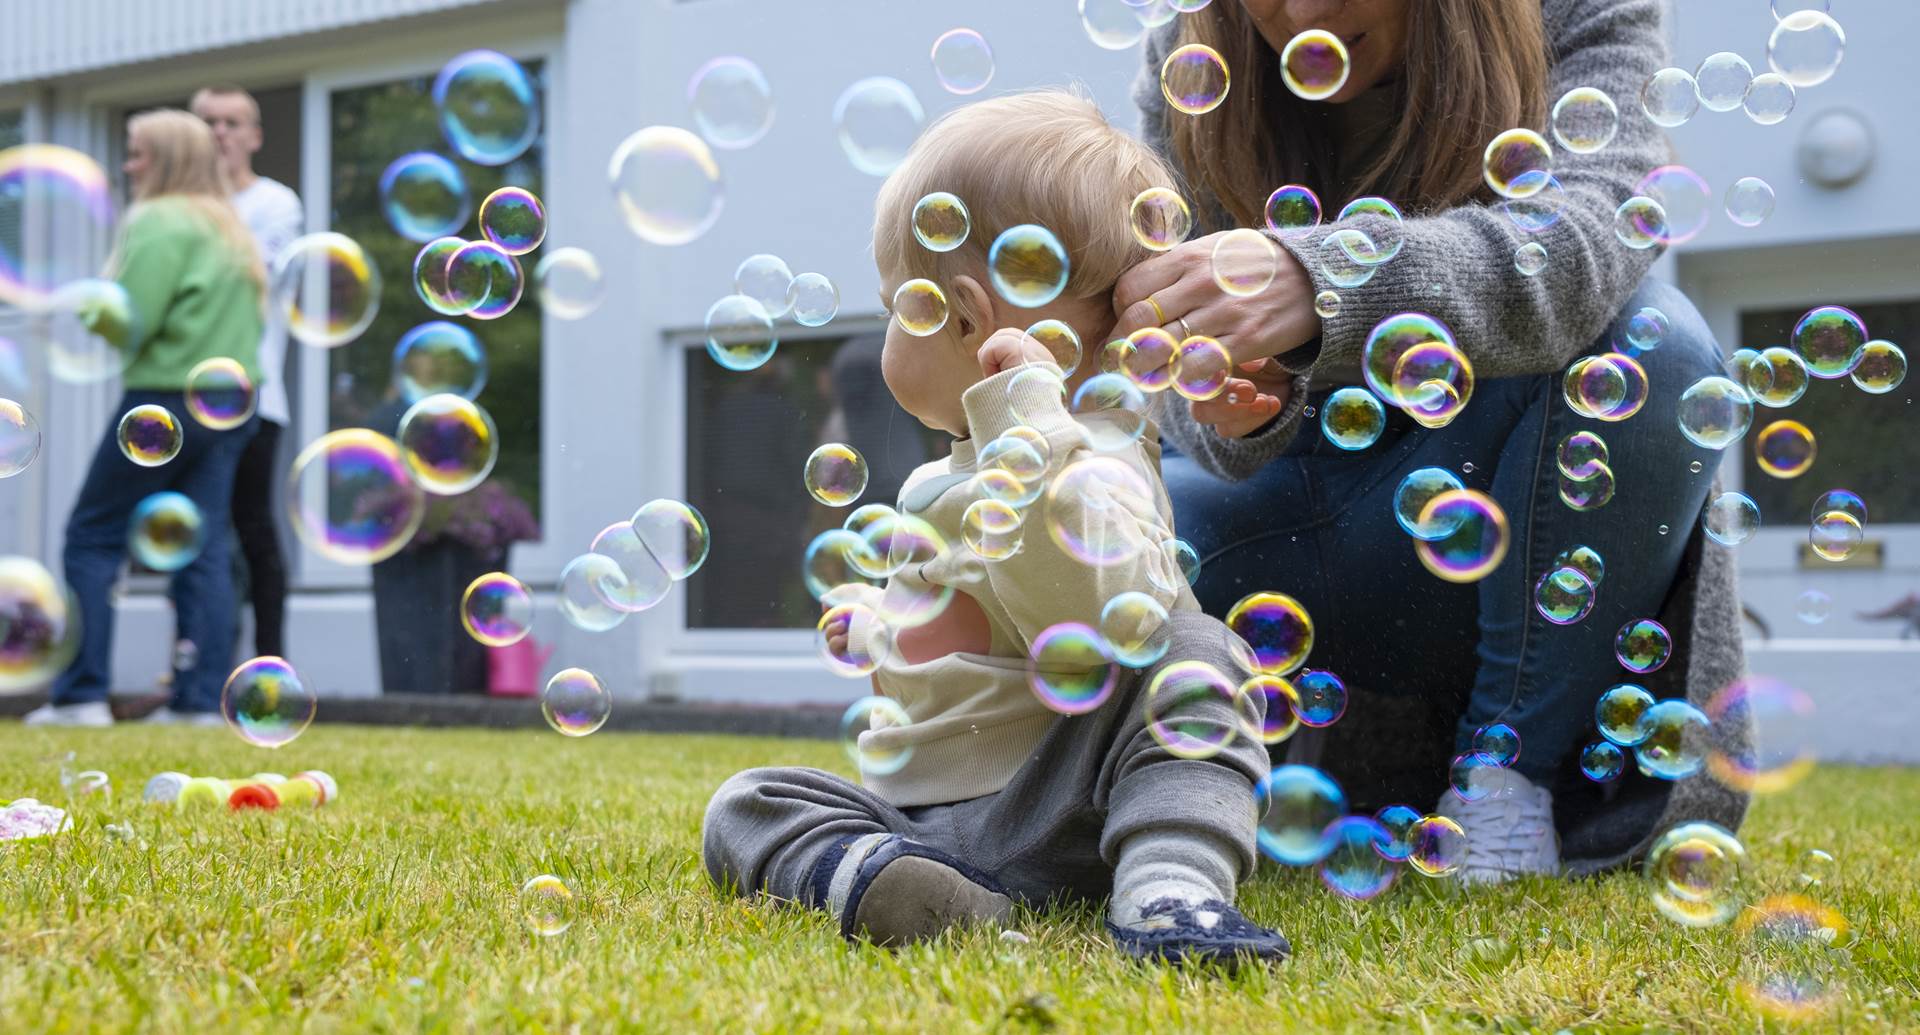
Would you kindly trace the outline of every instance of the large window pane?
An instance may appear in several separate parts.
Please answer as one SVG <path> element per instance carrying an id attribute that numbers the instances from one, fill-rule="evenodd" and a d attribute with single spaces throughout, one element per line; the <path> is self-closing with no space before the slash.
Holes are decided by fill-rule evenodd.
<path id="1" fill-rule="evenodd" d="M 370 426 L 391 434 L 403 407 L 391 382 L 392 349 L 407 330 L 426 321 L 448 319 L 430 311 L 413 292 L 411 269 L 420 245 L 396 234 L 383 215 L 377 184 L 390 161 L 415 151 L 436 151 L 456 161 L 463 171 L 475 208 L 492 191 L 506 184 L 523 187 L 543 197 L 544 131 L 524 155 L 501 168 L 478 166 L 461 160 L 444 144 L 432 99 L 430 75 L 334 92 L 331 107 L 331 228 L 356 239 L 376 262 L 382 274 L 383 292 L 379 317 L 358 341 L 329 353 L 329 428 Z M 515 310 L 498 320 L 482 321 L 452 318 L 467 325 L 486 346 L 491 369 L 487 385 L 477 401 L 492 415 L 502 437 L 499 460 L 493 476 L 539 513 L 542 357 L 541 310 L 530 278 L 542 251 L 519 257 L 529 286 Z M 545 100 L 544 68 L 537 62 L 526 66 Z M 471 221 L 462 236 L 478 237 Z"/>
<path id="2" fill-rule="evenodd" d="M 709 519 L 713 549 L 699 576 L 682 584 L 688 593 L 687 627 L 696 629 L 813 627 L 821 611 L 805 590 L 800 574 L 805 547 L 816 533 L 840 524 L 854 506 L 870 502 L 894 504 L 901 485 L 916 466 L 947 452 L 947 441 L 898 408 L 880 375 L 880 332 L 847 338 L 783 342 L 773 359 L 755 371 L 735 372 L 718 367 L 701 348 L 688 352 L 686 449 L 687 497 Z M 803 486 L 804 462 L 814 448 L 829 441 L 851 444 L 868 460 L 870 476 L 865 494 L 848 508 L 830 508 L 813 501 Z"/>
<path id="3" fill-rule="evenodd" d="M 1832 488 L 1847 488 L 1860 494 L 1867 503 L 1871 524 L 1920 522 L 1920 479 L 1912 477 L 1913 444 L 1920 435 L 1920 410 L 1913 405 L 1913 380 L 1886 395 L 1870 395 L 1844 377 L 1837 380 L 1813 379 L 1803 399 L 1782 410 L 1757 405 L 1752 430 L 1742 445 L 1746 492 L 1758 503 L 1764 525 L 1806 526 L 1816 497 Z M 1810 471 L 1787 481 L 1765 474 L 1755 461 L 1752 441 L 1768 423 L 1782 419 L 1797 420 L 1816 435 L 1817 455 Z M 1873 337 L 1906 345 L 1920 340 L 1920 301 L 1847 305 L 1862 317 Z M 1754 349 L 1786 344 L 1806 307 L 1742 313 L 1740 342 Z"/>

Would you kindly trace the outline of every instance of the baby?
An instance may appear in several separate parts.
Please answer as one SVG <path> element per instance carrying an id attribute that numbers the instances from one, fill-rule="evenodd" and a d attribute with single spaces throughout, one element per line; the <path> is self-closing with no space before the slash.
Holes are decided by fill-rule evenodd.
<path id="1" fill-rule="evenodd" d="M 1109 294 L 1122 273 L 1148 255 L 1130 231 L 1129 205 L 1142 190 L 1175 182 L 1151 150 L 1110 126 L 1092 102 L 1069 91 L 1037 91 L 973 103 L 931 124 L 879 192 L 873 248 L 892 320 L 883 350 L 883 376 L 902 408 L 955 439 L 950 457 L 920 467 L 902 487 L 886 586 L 839 586 L 828 641 L 838 656 L 879 658 L 874 684 L 906 716 L 859 735 L 863 785 L 815 768 L 756 768 L 731 776 L 712 797 L 702 830 L 705 866 L 719 888 L 801 903 L 830 913 L 844 935 L 891 945 L 925 939 L 958 922 L 1004 922 L 1015 900 L 1035 906 L 1057 897 L 1110 898 L 1106 927 L 1127 954 L 1176 960 L 1284 959 L 1287 940 L 1244 919 L 1232 905 L 1236 885 L 1255 871 L 1255 789 L 1269 771 L 1265 745 L 1244 731 L 1259 728 L 1264 701 L 1232 693 L 1246 676 L 1225 626 L 1200 612 L 1173 549 L 1172 512 L 1160 477 L 1157 431 L 1123 377 L 1109 376 L 1079 392 L 1114 357 L 1100 347 L 1114 323 Z M 1070 260 L 1063 271 L 1039 248 L 989 274 L 989 248 L 1002 232 L 1030 224 L 1051 231 Z M 964 242 L 954 212 L 925 213 L 916 236 L 916 203 L 936 191 L 958 196 L 969 214 Z M 1053 628 L 1063 622 L 1099 631 L 1115 665 Z M 1219 678 L 1180 679 L 1186 664 L 1150 693 L 1156 676 L 1176 663 L 1207 662 Z M 1051 319 L 1072 329 L 1086 351 L 1058 330 L 1025 331 Z M 1066 289 L 1042 305 L 1037 302 L 1063 272 Z"/>

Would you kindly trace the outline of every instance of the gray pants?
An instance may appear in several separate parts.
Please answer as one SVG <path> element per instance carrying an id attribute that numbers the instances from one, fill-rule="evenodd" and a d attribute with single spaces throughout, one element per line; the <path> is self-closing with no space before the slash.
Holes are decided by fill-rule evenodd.
<path id="1" fill-rule="evenodd" d="M 703 826 L 703 856 L 710 877 L 720 888 L 802 902 L 814 864 L 829 844 L 846 835 L 890 832 L 913 837 L 992 874 L 1025 903 L 1038 907 L 1054 897 L 1100 899 L 1109 893 L 1121 842 L 1136 831 L 1185 831 L 1210 837 L 1236 851 L 1240 881 L 1252 875 L 1256 866 L 1254 789 L 1270 770 L 1267 748 L 1241 731 L 1220 753 L 1202 760 L 1183 759 L 1167 751 L 1145 727 L 1146 690 L 1156 669 L 1124 673 L 1110 700 L 1091 714 L 1058 717 L 1032 755 L 1002 791 L 969 800 L 899 809 L 841 775 L 806 767 L 761 767 L 740 772 L 723 783 L 710 800 Z M 1237 682 L 1245 676 L 1226 646 L 1229 633 L 1220 622 L 1197 611 L 1171 615 L 1171 646 L 1161 665 L 1187 660 L 1205 660 Z M 1186 701 L 1162 716 L 1238 726 L 1233 702 L 1212 697 Z"/>

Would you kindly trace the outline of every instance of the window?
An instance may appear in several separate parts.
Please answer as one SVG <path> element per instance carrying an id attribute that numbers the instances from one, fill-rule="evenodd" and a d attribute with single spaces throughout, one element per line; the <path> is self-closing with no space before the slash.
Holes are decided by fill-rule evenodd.
<path id="1" fill-rule="evenodd" d="M 436 151 L 457 162 L 464 173 L 474 208 L 492 191 L 504 185 L 520 186 L 543 197 L 544 130 L 524 155 L 501 168 L 479 166 L 461 160 L 444 142 L 431 96 L 431 75 L 335 91 L 331 98 L 331 228 L 358 241 L 382 272 L 382 298 L 378 316 L 358 342 L 329 352 L 329 429 L 367 425 L 391 435 L 404 408 L 391 384 L 392 349 L 408 329 L 440 318 L 415 295 L 411 270 L 420 245 L 400 236 L 389 226 L 381 209 L 378 183 L 391 160 L 415 151 Z M 541 502 L 542 313 L 531 279 L 541 251 L 519 257 L 528 284 L 521 300 L 511 313 L 495 321 L 462 320 L 486 347 L 489 363 L 488 383 L 477 401 L 491 414 L 500 434 L 500 455 L 492 478 L 525 501 L 539 515 Z M 543 64 L 533 61 L 525 65 L 544 101 L 546 93 Z M 477 235 L 470 221 L 466 235 Z"/>
<path id="2" fill-rule="evenodd" d="M 19 221 L 24 209 L 18 204 L 0 205 L 0 255 L 17 256 L 22 254 L 22 228 Z M 24 143 L 24 114 L 20 110 L 0 111 L 0 150 Z"/>
<path id="3" fill-rule="evenodd" d="M 733 372 L 716 365 L 701 347 L 689 351 L 686 384 L 686 497 L 709 521 L 713 549 L 699 577 L 685 581 L 688 629 L 812 628 L 821 614 L 799 577 L 805 550 L 813 536 L 844 521 L 851 508 L 826 508 L 807 495 L 802 480 L 806 458 L 820 444 L 839 441 L 854 446 L 869 462 L 869 485 L 854 506 L 872 502 L 892 504 L 913 468 L 948 452 L 947 440 L 902 410 L 887 390 L 879 371 L 883 329 L 844 337 L 783 342 L 774 357 L 754 371 Z"/>
<path id="4" fill-rule="evenodd" d="M 1920 410 L 1912 405 L 1914 382 L 1910 381 L 1886 395 L 1868 395 L 1846 378 L 1835 380 L 1812 379 L 1804 398 L 1781 411 L 1758 405 L 1744 450 L 1744 491 L 1756 501 L 1765 525 L 1800 526 L 1810 522 L 1815 499 L 1828 489 L 1845 488 L 1860 493 L 1868 505 L 1871 524 L 1920 523 L 1920 479 L 1911 478 L 1912 443 L 1920 436 Z M 1755 461 L 1751 440 L 1768 424 L 1781 418 L 1799 421 L 1815 432 L 1817 452 L 1812 469 L 1796 479 L 1782 480 L 1763 473 Z M 1846 305 L 1861 316 L 1873 338 L 1904 344 L 1920 341 L 1920 300 L 1905 302 Z M 1805 307 L 1790 309 L 1742 312 L 1740 342 L 1757 349 L 1786 344 Z"/>

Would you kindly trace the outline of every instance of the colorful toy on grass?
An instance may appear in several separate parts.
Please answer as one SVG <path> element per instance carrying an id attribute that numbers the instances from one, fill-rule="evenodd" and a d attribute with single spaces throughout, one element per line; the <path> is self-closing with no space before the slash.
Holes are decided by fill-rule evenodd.
<path id="1" fill-rule="evenodd" d="M 32 798 L 19 798 L 0 807 L 0 843 L 42 838 L 72 830 L 73 821 L 63 809 L 42 803 Z"/>
<path id="2" fill-rule="evenodd" d="M 276 773 L 258 773 L 243 779 L 224 779 L 212 777 L 190 777 L 182 773 L 169 771 L 157 774 L 147 782 L 143 796 L 148 803 L 173 805 L 178 810 L 208 809 L 223 806 L 234 811 L 250 808 L 272 810 L 284 805 L 316 808 L 336 799 L 339 793 L 336 781 L 325 772 L 316 770 L 299 773 L 290 778 Z"/>

